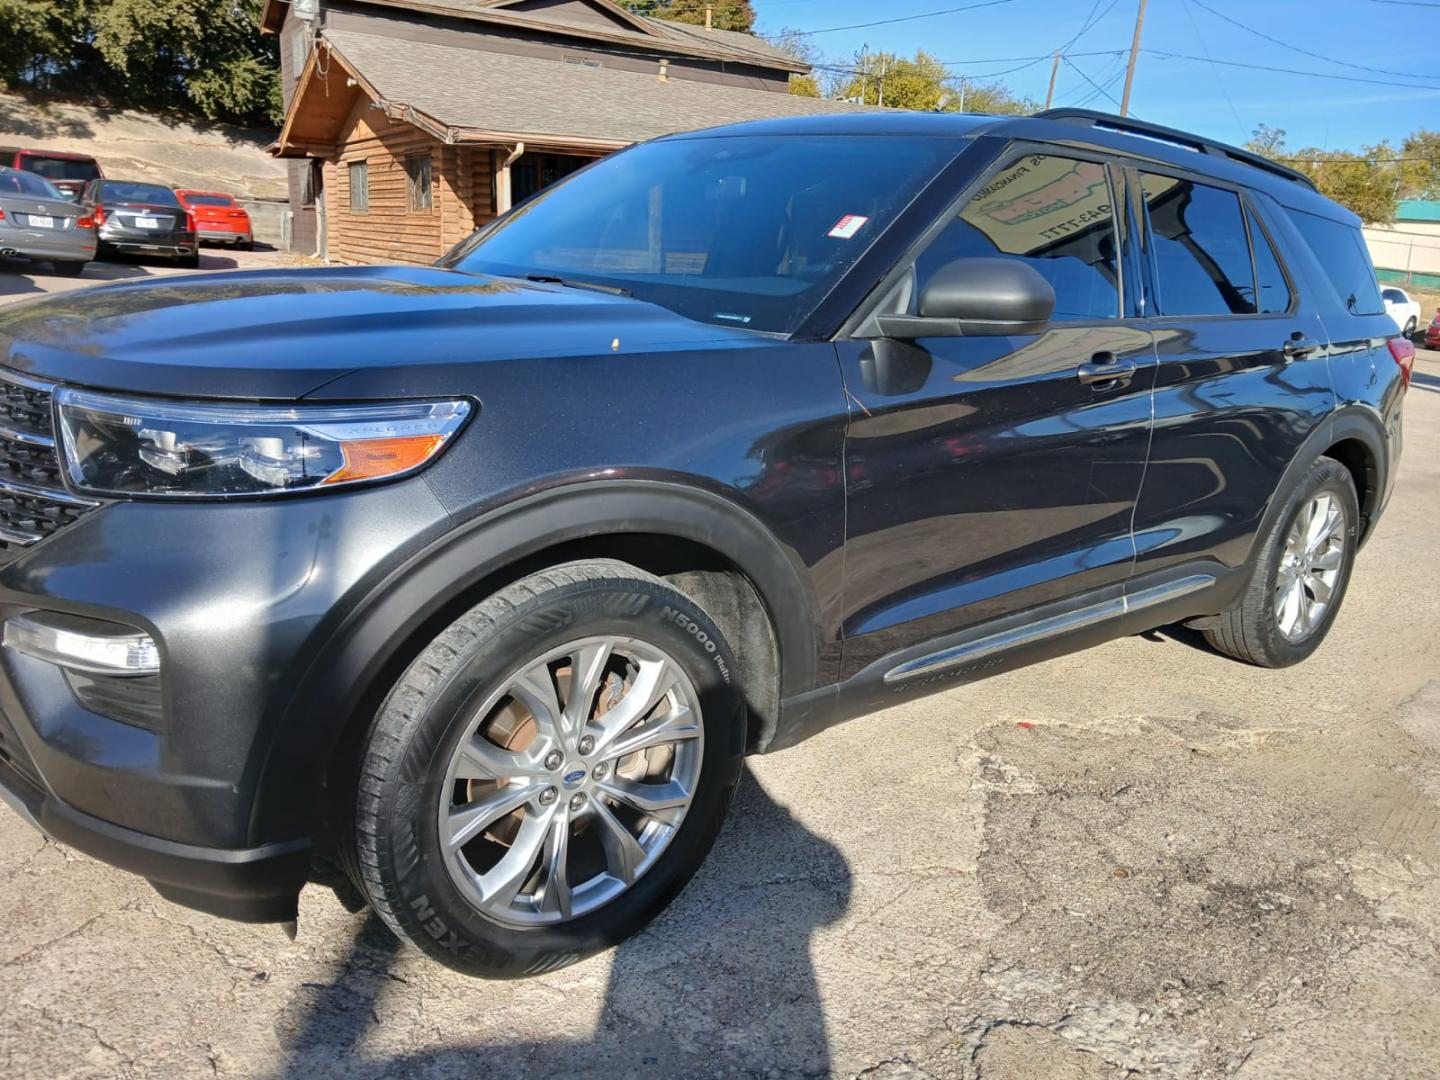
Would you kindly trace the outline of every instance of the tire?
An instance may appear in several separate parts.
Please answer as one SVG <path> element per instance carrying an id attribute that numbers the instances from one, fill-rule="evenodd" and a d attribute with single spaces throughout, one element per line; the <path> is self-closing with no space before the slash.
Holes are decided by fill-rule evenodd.
<path id="1" fill-rule="evenodd" d="M 236 243 L 237 250 L 248 252 L 254 251 L 254 244 L 253 239 L 249 241 L 241 241 Z"/>
<path id="2" fill-rule="evenodd" d="M 57 276 L 76 277 L 81 275 L 88 263 L 80 261 L 52 261 L 52 267 Z"/>
<path id="3" fill-rule="evenodd" d="M 625 940 L 656 916 L 696 872 L 723 825 L 741 769 L 746 718 L 730 649 L 711 619 L 693 600 L 662 580 L 618 561 L 590 560 L 544 570 L 505 588 L 453 622 L 409 665 L 380 708 L 361 750 L 352 830 L 360 884 L 374 909 L 397 934 L 449 968 L 481 978 L 514 978 L 560 968 Z M 561 712 L 569 697 L 567 672 L 588 667 L 571 646 L 608 639 L 617 643 L 585 711 L 595 713 L 587 728 L 616 748 L 658 725 L 690 734 L 601 766 L 610 750 L 581 754 L 575 736 L 537 723 L 545 711 L 511 694 L 537 666 Z M 689 805 L 663 825 L 607 797 L 601 776 L 649 795 L 661 788 L 620 775 L 652 757 L 669 755 L 668 792 L 688 769 Z M 480 806 L 511 802 L 505 791 L 542 792 L 478 831 L 448 856 L 441 836 Z M 631 719 L 651 718 L 647 727 L 630 726 L 629 711 L 647 697 L 635 690 L 645 671 L 676 675 L 673 692 Z M 488 780 L 526 757 L 538 780 L 506 787 Z M 557 849 L 564 851 L 568 888 L 552 890 L 545 860 Z M 620 838 L 613 824 L 660 845 L 639 860 Z M 517 893 L 498 886 L 486 897 L 478 874 L 520 882 Z M 506 769 L 472 769 L 475 760 L 461 752 L 462 743 L 490 763 L 498 754 Z M 674 666 L 641 657 L 632 668 L 621 650 L 650 650 Z M 512 873 L 501 860 L 533 847 L 538 855 L 510 859 L 523 873 Z M 586 865 L 615 869 L 619 872 L 585 877 Z M 623 886 L 624 867 L 641 866 L 631 885 Z M 497 729 L 512 739 L 504 750 L 491 735 Z M 583 805 L 566 824 L 556 825 L 580 799 Z M 611 712 L 617 735 L 598 725 Z M 567 738 L 566 749 L 537 757 Z"/>
<path id="4" fill-rule="evenodd" d="M 1259 554 L 1249 583 L 1237 604 L 1218 618 L 1216 626 L 1203 630 L 1208 643 L 1223 654 L 1259 666 L 1273 668 L 1289 666 L 1307 658 L 1323 641 L 1344 599 L 1356 552 L 1360 513 L 1355 487 L 1350 472 L 1335 459 L 1320 457 L 1289 496 Z M 1292 581 L 1299 580 L 1303 597 L 1319 598 L 1316 577 L 1330 592 L 1312 624 L 1294 623 L 1287 628 L 1285 618 L 1291 609 L 1279 608 L 1282 564 L 1290 565 L 1286 544 L 1302 514 L 1307 514 L 1322 496 L 1330 496 L 1331 504 L 1344 516 L 1333 533 L 1342 540 L 1334 578 L 1326 586 L 1321 572 L 1302 565 L 1294 573 L 1283 571 Z"/>
<path id="5" fill-rule="evenodd" d="M 1412 316 L 1407 322 L 1403 332 L 1404 337 L 1408 339 L 1412 339 L 1417 331 L 1418 325 L 1418 319 Z"/>
<path id="6" fill-rule="evenodd" d="M 198 250 L 194 253 L 187 255 L 177 256 L 175 261 L 177 266 L 187 269 L 198 269 L 200 265 L 200 256 Z"/>

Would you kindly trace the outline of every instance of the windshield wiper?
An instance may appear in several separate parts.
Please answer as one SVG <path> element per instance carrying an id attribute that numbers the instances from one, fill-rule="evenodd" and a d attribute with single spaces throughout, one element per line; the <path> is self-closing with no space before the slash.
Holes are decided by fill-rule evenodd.
<path id="1" fill-rule="evenodd" d="M 628 290 L 621 287 L 566 278 L 559 276 L 533 273 L 524 275 L 525 279 L 533 282 L 557 284 L 565 287 L 597 291 L 613 295 L 629 297 L 633 294 Z"/>

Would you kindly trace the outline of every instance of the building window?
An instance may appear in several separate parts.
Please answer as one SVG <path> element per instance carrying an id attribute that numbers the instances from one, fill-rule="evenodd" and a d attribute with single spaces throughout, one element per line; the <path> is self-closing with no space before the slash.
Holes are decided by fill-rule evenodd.
<path id="1" fill-rule="evenodd" d="M 368 212 L 369 204 L 368 161 L 357 161 L 349 163 L 350 203 L 351 212 L 363 213 Z"/>
<path id="2" fill-rule="evenodd" d="M 413 212 L 432 210 L 432 176 L 431 159 L 429 155 L 407 157 L 405 164 L 408 180 L 408 209 Z"/>

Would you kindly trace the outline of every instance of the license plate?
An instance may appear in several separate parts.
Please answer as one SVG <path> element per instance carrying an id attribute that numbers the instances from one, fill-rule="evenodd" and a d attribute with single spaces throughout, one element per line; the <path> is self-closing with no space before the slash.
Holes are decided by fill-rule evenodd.
<path id="1" fill-rule="evenodd" d="M 148 229 L 157 229 L 161 226 L 158 218 L 143 216 L 137 216 L 134 220 L 137 228 Z"/>
<path id="2" fill-rule="evenodd" d="M 32 214 L 28 216 L 29 223 L 32 227 L 53 229 L 55 226 L 55 219 L 51 216 L 44 216 Z"/>

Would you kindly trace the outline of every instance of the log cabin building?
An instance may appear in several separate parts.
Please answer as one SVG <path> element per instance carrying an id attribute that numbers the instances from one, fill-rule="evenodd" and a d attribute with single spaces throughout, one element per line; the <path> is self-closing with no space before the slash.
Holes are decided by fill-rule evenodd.
<path id="1" fill-rule="evenodd" d="M 750 119 L 835 111 L 855 106 L 788 94 L 789 76 L 808 67 L 750 35 L 638 16 L 612 0 L 267 0 L 261 15 L 263 29 L 280 35 L 285 116 L 273 153 L 290 160 L 291 250 L 343 263 L 430 263 L 478 226 L 586 163 L 637 141 L 673 132 Z"/>

